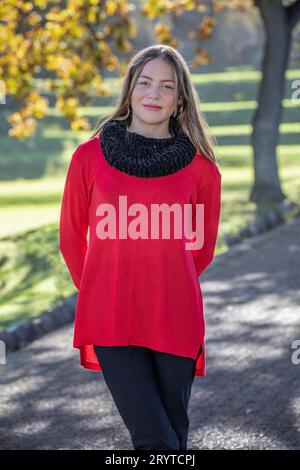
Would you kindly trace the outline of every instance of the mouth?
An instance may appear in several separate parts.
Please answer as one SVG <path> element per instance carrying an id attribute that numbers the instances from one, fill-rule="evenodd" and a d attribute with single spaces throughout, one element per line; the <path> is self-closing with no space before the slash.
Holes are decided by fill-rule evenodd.
<path id="1" fill-rule="evenodd" d="M 143 106 L 147 109 L 160 110 L 161 108 L 160 106 L 152 105 L 148 105 L 144 104 Z"/>

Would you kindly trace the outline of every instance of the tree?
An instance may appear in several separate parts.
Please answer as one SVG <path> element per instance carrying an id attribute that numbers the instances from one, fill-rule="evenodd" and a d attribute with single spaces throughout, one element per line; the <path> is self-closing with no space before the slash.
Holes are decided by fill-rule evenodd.
<path id="1" fill-rule="evenodd" d="M 46 74 L 45 83 L 49 91 L 56 95 L 56 104 L 69 121 L 72 129 L 90 129 L 89 123 L 79 115 L 78 107 L 87 103 L 94 92 L 99 96 L 108 96 L 110 91 L 101 75 L 104 70 L 115 71 L 121 76 L 128 62 L 127 58 L 120 62 L 114 53 L 118 51 L 128 53 L 132 48 L 130 40 L 136 36 L 137 26 L 131 13 L 136 6 L 123 0 L 101 2 L 97 0 L 2 0 L 0 4 L 0 76 L 5 77 L 6 93 L 15 97 L 22 107 L 8 118 L 11 125 L 9 134 L 14 137 L 26 137 L 32 134 L 36 127 L 36 120 L 44 117 L 47 113 L 48 102 L 36 88 L 35 79 L 42 73 Z M 177 19 L 190 10 L 199 16 L 199 23 L 195 31 L 190 32 L 187 38 L 196 42 L 193 66 L 198 66 L 211 61 L 211 56 L 202 45 L 204 40 L 210 39 L 217 21 L 214 13 L 229 9 L 238 9 L 245 12 L 252 8 L 259 8 L 265 32 L 264 58 L 262 64 L 262 76 L 258 97 L 258 105 L 253 117 L 253 131 L 251 137 L 254 154 L 254 184 L 249 199 L 258 203 L 276 203 L 286 198 L 280 187 L 276 155 L 276 146 L 278 142 L 286 69 L 290 52 L 292 30 L 300 18 L 300 0 L 180 0 L 149 0 L 139 2 L 141 10 L 148 19 L 156 20 L 154 28 L 157 42 L 178 47 L 178 41 L 170 25 L 159 21 L 161 16 Z"/>
<path id="2" fill-rule="evenodd" d="M 237 9 L 245 12 L 255 7 L 259 10 L 265 33 L 265 40 L 262 67 L 262 79 L 260 83 L 258 97 L 258 105 L 253 117 L 251 141 L 253 149 L 254 163 L 254 182 L 249 199 L 262 206 L 275 204 L 287 198 L 281 188 L 279 179 L 276 152 L 276 148 L 279 138 L 279 128 L 282 112 L 282 101 L 284 93 L 285 73 L 288 63 L 291 47 L 292 30 L 300 19 L 300 0 L 250 0 L 246 1 L 234 0 L 212 0 L 205 3 L 191 0 L 179 3 L 175 0 L 163 1 L 148 0 L 143 6 L 143 11 L 150 20 L 168 14 L 179 16 L 183 15 L 186 10 L 191 10 L 199 13 L 200 20 L 195 31 L 191 32 L 188 38 L 201 44 L 212 36 L 214 27 L 217 23 L 214 13 L 229 9 Z M 177 42 L 169 25 L 158 23 L 155 29 L 157 40 L 172 44 Z M 197 45 L 195 51 L 194 67 L 211 61 L 211 57 L 204 48 Z"/>
<path id="3" fill-rule="evenodd" d="M 136 36 L 136 28 L 134 22 L 130 17 L 131 6 L 124 0 L 101 2 L 93 0 L 63 0 L 0 0 L 0 77 L 5 86 L 5 93 L 14 97 L 19 109 L 10 115 L 8 120 L 11 125 L 9 135 L 18 138 L 25 138 L 33 134 L 37 126 L 37 120 L 47 115 L 48 101 L 41 95 L 44 90 L 53 93 L 56 98 L 56 105 L 69 121 L 72 129 L 89 129 L 89 123 L 79 115 L 78 107 L 87 103 L 92 92 L 100 96 L 108 96 L 111 90 L 103 81 L 102 74 L 104 70 L 115 71 L 122 74 L 125 64 L 120 63 L 114 51 L 127 52 L 131 50 L 130 38 Z M 36 78 L 43 78 L 43 91 L 37 90 Z"/>
<path id="4" fill-rule="evenodd" d="M 276 148 L 279 138 L 279 128 L 282 112 L 282 101 L 284 93 L 285 75 L 288 64 L 291 46 L 291 40 L 293 28 L 300 19 L 300 0 L 293 1 L 285 6 L 283 0 L 255 0 L 255 5 L 259 8 L 265 31 L 265 41 L 262 65 L 262 79 L 260 85 L 258 99 L 258 105 L 253 118 L 252 144 L 254 153 L 254 167 L 255 177 L 250 199 L 255 202 L 274 203 L 281 201 L 287 197 L 282 191 L 279 180 L 276 153 Z"/>

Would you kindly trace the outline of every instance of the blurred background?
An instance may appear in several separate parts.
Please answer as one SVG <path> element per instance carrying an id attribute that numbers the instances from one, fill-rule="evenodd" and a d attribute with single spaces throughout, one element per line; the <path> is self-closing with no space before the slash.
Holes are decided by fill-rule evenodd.
<path id="1" fill-rule="evenodd" d="M 188 64 L 205 115 L 217 142 L 216 153 L 222 175 L 223 191 L 220 229 L 216 255 L 228 250 L 230 240 L 248 224 L 271 209 L 277 213 L 285 206 L 294 209 L 283 214 L 285 218 L 294 217 L 298 210 L 300 199 L 300 1 L 294 1 L 138 1 L 52 0 L 16 1 L 2 0 L 0 6 L 0 177 L 0 331 L 18 322 L 34 318 L 74 292 L 74 286 L 58 249 L 58 227 L 60 207 L 66 172 L 72 153 L 78 144 L 91 136 L 95 125 L 109 113 L 116 103 L 126 65 L 133 54 L 142 48 L 156 43 L 173 45 L 182 53 Z"/>

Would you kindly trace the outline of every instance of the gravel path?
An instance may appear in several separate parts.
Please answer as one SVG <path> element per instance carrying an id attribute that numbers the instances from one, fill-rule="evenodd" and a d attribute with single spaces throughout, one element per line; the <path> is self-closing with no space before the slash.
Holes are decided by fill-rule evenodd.
<path id="1" fill-rule="evenodd" d="M 201 283 L 205 306 L 207 362 L 207 377 L 195 377 L 189 409 L 190 419 L 189 449 L 300 449 L 300 364 L 292 363 L 292 343 L 300 337 L 300 217 L 291 223 L 232 247 L 229 252 L 217 258 L 202 278 Z M 79 366 L 79 351 L 72 347 L 73 329 L 73 323 L 43 337 L 24 348 L 8 355 L 6 365 L 0 365 L 1 380 L 0 405 L 0 449 L 132 449 L 130 437 L 116 409 L 101 373 L 87 370 Z"/>

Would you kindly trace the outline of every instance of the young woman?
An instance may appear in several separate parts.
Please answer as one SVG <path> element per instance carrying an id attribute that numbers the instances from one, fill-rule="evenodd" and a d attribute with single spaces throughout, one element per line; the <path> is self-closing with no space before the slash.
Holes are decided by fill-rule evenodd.
<path id="1" fill-rule="evenodd" d="M 80 364 L 87 369 L 101 371 L 119 412 L 130 433 L 134 449 L 186 449 L 189 429 L 188 406 L 194 376 L 206 376 L 205 347 L 205 325 L 202 294 L 198 278 L 213 260 L 220 218 L 221 174 L 217 166 L 208 126 L 200 109 L 197 94 L 192 84 L 187 64 L 180 53 L 170 46 L 154 45 L 138 52 L 129 64 L 119 100 L 113 113 L 99 125 L 93 135 L 75 149 L 68 168 L 61 209 L 59 247 L 78 292 L 73 347 L 80 349 Z"/>

